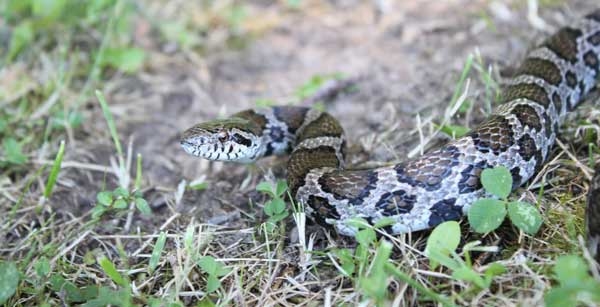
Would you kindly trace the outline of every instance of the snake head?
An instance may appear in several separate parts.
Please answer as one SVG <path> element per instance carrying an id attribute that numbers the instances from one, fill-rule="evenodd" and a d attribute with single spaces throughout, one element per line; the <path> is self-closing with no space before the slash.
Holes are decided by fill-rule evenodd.
<path id="1" fill-rule="evenodd" d="M 190 128 L 184 132 L 181 138 L 180 143 L 182 147 L 188 154 L 210 160 L 219 161 L 227 161 L 243 163 L 250 163 L 258 159 L 263 155 L 265 150 L 261 139 L 262 129 L 255 124 L 245 119 L 233 117 L 228 119 L 210 121 L 198 124 Z"/>

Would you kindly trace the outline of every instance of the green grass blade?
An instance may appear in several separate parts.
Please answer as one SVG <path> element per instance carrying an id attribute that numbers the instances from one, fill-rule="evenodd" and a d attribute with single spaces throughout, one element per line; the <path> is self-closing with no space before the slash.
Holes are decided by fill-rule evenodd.
<path id="1" fill-rule="evenodd" d="M 121 286 L 126 287 L 128 286 L 128 282 L 126 280 L 117 270 L 113 263 L 107 257 L 103 256 L 98 259 L 98 262 L 102 268 L 105 273 L 117 284 Z"/>
<path id="2" fill-rule="evenodd" d="M 470 54 L 467 59 L 462 71 L 459 81 L 456 86 L 455 90 L 450 103 L 450 106 L 454 106 L 459 96 L 461 95 L 464 84 L 471 69 L 473 62 L 473 56 L 474 55 Z"/>
<path id="3" fill-rule="evenodd" d="M 134 186 L 135 190 L 139 190 L 141 186 L 142 176 L 142 155 L 138 153 L 137 156 L 136 170 L 136 174 Z"/>
<path id="4" fill-rule="evenodd" d="M 439 295 L 433 291 L 427 288 L 420 283 L 416 281 L 406 274 L 397 268 L 391 263 L 385 263 L 385 270 L 396 278 L 402 281 L 416 289 L 420 293 L 445 306 L 456 306 L 451 300 L 446 297 Z"/>
<path id="5" fill-rule="evenodd" d="M 95 93 L 98 100 L 100 104 L 109 129 L 109 131 L 113 139 L 117 153 L 118 153 L 119 162 L 121 167 L 124 167 L 123 153 L 120 141 L 118 137 L 116 126 L 108 105 L 102 92 L 96 89 Z"/>
<path id="6" fill-rule="evenodd" d="M 59 149 L 54 161 L 53 166 L 50 172 L 48 179 L 46 183 L 45 189 L 43 194 L 46 199 L 50 197 L 56 182 L 58 175 L 60 171 L 63 158 L 65 149 L 65 144 L 64 140 L 60 142 Z"/>
<path id="7" fill-rule="evenodd" d="M 166 240 L 166 234 L 163 230 L 160 234 L 153 249 L 149 263 L 149 269 L 150 273 L 154 272 L 158 264 L 160 257 L 161 254 L 164 248 Z"/>

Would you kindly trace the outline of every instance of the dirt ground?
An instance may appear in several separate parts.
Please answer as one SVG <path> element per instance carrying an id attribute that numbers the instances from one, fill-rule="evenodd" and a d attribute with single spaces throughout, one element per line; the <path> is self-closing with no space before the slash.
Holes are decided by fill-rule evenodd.
<path id="1" fill-rule="evenodd" d="M 144 177 L 158 194 L 154 204 L 155 209 L 167 204 L 171 194 L 183 178 L 189 181 L 202 177 L 209 185 L 206 190 L 186 196 L 185 201 L 170 210 L 193 215 L 198 221 L 205 222 L 247 207 L 248 197 L 254 197 L 254 186 L 268 168 L 275 167 L 281 176 L 282 160 L 263 162 L 253 172 L 252 183 L 240 186 L 249 172 L 246 166 L 203 161 L 186 155 L 178 145 L 178 135 L 193 124 L 223 116 L 254 106 L 257 99 L 270 99 L 282 104 L 292 102 L 295 90 L 316 75 L 340 73 L 346 76 L 362 76 L 355 92 L 343 94 L 327 105 L 327 110 L 338 118 L 344 126 L 351 144 L 369 155 L 361 160 L 388 161 L 403 160 L 418 141 L 416 115 L 426 118 L 440 118 L 448 105 L 468 55 L 479 49 L 483 62 L 497 72 L 515 65 L 528 49 L 557 27 L 591 10 L 594 5 L 588 1 L 574 1 L 540 10 L 540 16 L 549 24 L 543 29 L 536 29 L 526 20 L 527 7 L 521 4 L 481 1 L 388 1 L 380 14 L 374 3 L 358 1 L 333 1 L 325 3 L 310 3 L 310 9 L 298 14 L 278 11 L 268 5 L 255 4 L 255 9 L 262 12 L 272 27 L 242 50 L 220 50 L 195 59 L 157 55 L 144 74 L 116 81 L 106 94 L 124 140 L 133 139 L 133 150 L 144 156 Z M 475 78 L 469 96 L 481 100 L 482 85 Z M 98 112 L 88 129 L 98 131 L 105 125 Z M 92 147 L 110 148 L 108 135 L 104 139 L 106 146 L 99 145 L 95 137 L 82 140 Z M 476 105 L 474 118 L 465 124 L 471 126 L 484 116 L 481 105 Z M 92 151 L 95 163 L 102 164 L 107 153 L 101 149 Z M 393 128 L 384 139 L 373 143 L 369 138 Z M 225 225 L 239 225 L 238 214 L 232 219 L 228 218 Z M 154 215 L 149 224 L 161 224 Z M 91 200 L 96 190 L 89 190 Z"/>
<path id="2" fill-rule="evenodd" d="M 164 51 L 151 40 L 146 42 L 151 56 L 142 72 L 132 76 L 116 74 L 103 90 L 113 113 L 122 140 L 143 157 L 143 192 L 154 213 L 150 216 L 135 215 L 130 228 L 124 229 L 122 219 L 108 220 L 69 253 L 83 255 L 87 251 L 100 248 L 116 255 L 117 251 L 106 247 L 103 242 L 113 235 L 153 234 L 163 230 L 180 235 L 191 222 L 200 223 L 210 230 L 206 253 L 233 263 L 241 259 L 257 257 L 254 229 L 265 219 L 261 205 L 267 198 L 255 190 L 256 184 L 266 179 L 284 178 L 285 159 L 268 159 L 251 166 L 204 161 L 187 155 L 179 146 L 179 134 L 194 124 L 254 107 L 258 99 L 270 99 L 282 104 L 296 101 L 295 91 L 314 76 L 340 73 L 348 77 L 360 76 L 353 90 L 344 92 L 325 104 L 326 109 L 341 121 L 351 146 L 349 161 L 402 161 L 420 142 L 418 124 L 427 133 L 431 131 L 431 122 L 439 122 L 449 104 L 468 56 L 478 51 L 486 71 L 490 66 L 495 79 L 516 65 L 529 48 L 559 27 L 597 7 L 594 1 L 543 1 L 538 14 L 547 24 L 538 26 L 529 19 L 526 1 L 391 1 L 332 0 L 303 2 L 301 10 L 285 10 L 266 1 L 253 1 L 246 4 L 252 17 L 244 26 L 259 30 L 239 48 L 219 47 L 197 54 Z M 67 162 L 51 202 L 60 204 L 51 210 L 65 220 L 79 218 L 91 209 L 102 186 L 110 189 L 117 186 L 116 178 L 102 171 L 69 167 Z M 75 133 L 76 146 L 69 143 L 65 161 L 108 166 L 114 154 L 114 148 L 101 111 L 95 102 L 90 102 L 83 128 Z M 287 231 L 292 241 L 286 241 L 277 270 L 269 268 L 247 305 L 283 304 L 280 283 L 293 272 L 300 256 L 294 246 L 294 224 L 290 217 Z M 455 123 L 471 127 L 488 114 L 482 102 L 484 90 L 479 75 L 473 70 L 468 95 L 475 103 L 471 114 L 453 118 Z M 302 295 L 321 303 L 323 289 L 340 285 L 334 268 L 303 280 Z M 144 240 L 121 239 L 126 251 L 137 255 L 149 252 Z M 198 191 L 187 190 L 179 200 L 176 194 L 182 180 L 207 182 L 207 188 Z M 318 228 L 310 226 L 311 232 L 317 232 L 319 249 L 328 247 L 327 235 Z M 343 301 L 352 302 L 351 288 L 340 287 Z M 524 291 L 525 299 L 535 303 L 541 298 Z M 445 139 L 439 135 L 428 144 L 433 147 Z M 251 263 L 246 265 L 250 272 L 257 268 Z M 270 289 L 271 294 L 260 293 L 260 289 Z M 513 295 L 511 303 L 516 303 L 518 295 Z M 171 241 L 165 250 L 175 247 Z"/>

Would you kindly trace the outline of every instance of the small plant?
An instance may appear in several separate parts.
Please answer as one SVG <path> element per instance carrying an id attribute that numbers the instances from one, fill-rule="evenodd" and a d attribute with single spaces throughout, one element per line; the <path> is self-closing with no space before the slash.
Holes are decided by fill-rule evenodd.
<path id="1" fill-rule="evenodd" d="M 273 184 L 269 182 L 262 182 L 257 185 L 256 190 L 267 194 L 272 198 L 264 204 L 264 213 L 268 216 L 268 220 L 264 224 L 265 229 L 268 233 L 272 233 L 275 228 L 276 224 L 286 218 L 289 214 L 289 213 L 284 200 L 285 194 L 288 189 L 287 183 L 283 180 L 278 180 L 276 184 Z"/>
<path id="2" fill-rule="evenodd" d="M 220 278 L 228 274 L 232 270 L 226 267 L 223 263 L 216 261 L 215 257 L 209 256 L 202 256 L 197 262 L 198 266 L 202 269 L 203 272 L 207 274 L 206 292 L 209 293 L 215 292 L 217 290 L 221 287 L 221 283 Z"/>
<path id="3" fill-rule="evenodd" d="M 367 299 L 375 301 L 375 306 L 385 305 L 388 293 L 387 286 L 392 278 L 396 278 L 418 290 L 422 294 L 444 306 L 451 306 L 452 302 L 447 298 L 436 293 L 428 289 L 394 266 L 390 259 L 393 245 L 384 239 L 378 240 L 376 234 L 379 229 L 390 225 L 395 221 L 386 218 L 379 220 L 375 225 L 371 225 L 362 218 L 357 218 L 349 221 L 349 225 L 358 228 L 355 238 L 358 244 L 354 250 L 345 248 L 341 249 L 333 249 L 332 254 L 337 258 L 337 262 L 330 256 L 336 267 L 344 276 L 351 278 L 356 287 Z"/>
<path id="4" fill-rule="evenodd" d="M 490 287 L 493 277 L 503 273 L 507 270 L 503 265 L 496 263 L 491 263 L 482 275 L 473 268 L 469 252 L 472 251 L 497 251 L 496 247 L 482 247 L 478 245 L 482 242 L 477 241 L 468 243 L 463 246 L 464 260 L 455 252 L 460 242 L 460 225 L 455 221 L 447 221 L 437 226 L 432 232 L 427 241 L 425 252 L 430 261 L 430 266 L 434 269 L 441 264 L 452 271 L 452 277 L 456 279 L 472 283 L 481 289 L 486 289 Z"/>
<path id="5" fill-rule="evenodd" d="M 333 79 L 340 79 L 344 77 L 341 73 L 334 73 L 336 74 L 321 75 L 317 75 L 313 76 L 310 80 L 299 87 L 294 95 L 300 100 L 305 99 L 315 94 L 318 90 L 322 88 L 325 83 L 326 82 Z"/>
<path id="6" fill-rule="evenodd" d="M 382 223 L 372 226 L 362 218 L 357 218 L 349 221 L 348 225 L 358 228 L 355 238 L 358 244 L 354 250 L 345 248 L 332 250 L 333 255 L 335 255 L 339 263 L 334 261 L 334 264 L 343 275 L 352 279 L 355 285 L 366 298 L 374 300 L 379 305 L 383 304 L 387 296 L 387 285 L 391 276 L 384 269 L 392 250 L 392 245 L 388 242 L 384 240 L 378 242 L 375 230 L 388 224 Z M 373 247 L 376 251 L 373 255 L 372 249 Z"/>
<path id="7" fill-rule="evenodd" d="M 133 191 L 126 189 L 129 185 L 130 181 L 128 164 L 126 162 L 118 135 L 116 125 L 104 96 L 100 91 L 96 91 L 96 95 L 100 104 L 117 152 L 118 166 L 115 172 L 119 181 L 120 186 L 112 191 L 102 191 L 97 194 L 97 203 L 93 210 L 92 217 L 96 219 L 103 215 L 107 210 L 114 209 L 122 210 L 127 208 L 129 203 L 133 203 L 138 210 L 144 214 L 151 214 L 151 210 L 147 202 L 144 198 L 140 190 L 142 179 L 142 156 L 138 153 L 136 161 L 136 173 Z"/>
<path id="8" fill-rule="evenodd" d="M 490 198 L 485 198 L 479 199 L 473 203 L 468 213 L 468 219 L 471 226 L 476 232 L 483 233 L 488 233 L 498 228 L 505 218 L 507 214 L 509 218 L 516 227 L 529 234 L 535 234 L 539 229 L 542 223 L 542 217 L 538 210 L 532 205 L 526 202 L 518 201 L 509 201 L 508 197 L 512 189 L 512 177 L 508 169 L 502 165 L 491 169 L 485 169 L 481 174 L 481 182 L 486 192 L 500 199 Z"/>
<path id="9" fill-rule="evenodd" d="M 111 191 L 102 191 L 97 194 L 97 203 L 93 210 L 92 218 L 98 218 L 111 209 L 123 210 L 127 209 L 130 203 L 134 203 L 136 208 L 143 214 L 151 215 L 151 210 L 147 202 L 143 197 L 142 193 L 138 190 L 131 192 L 123 188 L 119 187 Z"/>
<path id="10" fill-rule="evenodd" d="M 560 284 L 553 288 L 546 293 L 544 297 L 545 304 L 549 307 L 569 306 L 580 305 L 575 302 L 588 306 L 594 306 L 600 304 L 600 282 L 592 277 L 588 272 L 586 262 L 580 257 L 576 255 L 565 255 L 558 258 L 553 269 L 554 273 L 554 279 Z"/>

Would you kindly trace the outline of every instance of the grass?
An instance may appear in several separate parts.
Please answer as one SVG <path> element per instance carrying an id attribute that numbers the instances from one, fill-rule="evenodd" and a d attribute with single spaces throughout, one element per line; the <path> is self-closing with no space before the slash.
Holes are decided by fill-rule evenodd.
<path id="1" fill-rule="evenodd" d="M 163 78 L 141 91 L 134 82 L 152 82 L 154 74 L 169 74 L 189 66 L 201 72 L 204 57 L 245 47 L 270 28 L 268 22 L 280 22 L 281 17 L 268 19 L 269 9 L 290 19 L 322 12 L 301 1 L 281 1 L 267 8 L 230 0 L 212 2 L 99 0 L 85 1 L 48 1 L 10 0 L 0 3 L 0 242 L 0 302 L 7 306 L 104 305 L 135 306 L 224 306 L 441 305 L 503 305 L 561 303 L 563 298 L 584 297 L 584 303 L 593 300 L 598 271 L 582 249 L 584 195 L 587 189 L 585 174 L 600 152 L 593 144 L 600 129 L 594 107 L 584 106 L 574 127 L 566 127 L 563 142 L 537 178 L 511 196 L 538 205 L 545 222 L 534 237 L 505 222 L 489 234 L 476 234 L 464 223 L 442 233 L 451 236 L 456 244 L 431 252 L 429 241 L 440 240 L 435 233 L 387 236 L 357 220 L 362 229 L 356 240 L 337 237 L 309 224 L 301 208 L 284 207 L 285 183 L 260 179 L 266 167 L 277 165 L 262 164 L 254 174 L 240 176 L 231 167 L 219 172 L 219 167 L 188 184 L 184 177 L 203 172 L 183 169 L 165 153 L 162 157 L 142 146 L 146 134 L 127 139 L 134 124 L 147 119 L 132 111 L 146 108 L 155 96 L 145 97 L 143 91 L 160 92 Z M 417 155 L 443 132 L 454 137 L 476 122 L 470 117 L 485 116 L 492 108 L 498 88 L 494 71 L 477 51 L 454 73 L 446 111 L 438 120 L 424 119 L 416 130 L 402 136 L 422 140 L 412 153 Z M 296 85 L 293 101 L 311 96 L 332 74 L 324 72 Z M 232 214 L 222 216 L 223 222 L 205 223 L 218 212 L 206 194 L 221 199 L 215 206 L 227 208 Z M 175 183 L 168 185 L 162 181 L 175 164 Z M 261 103 L 270 104 L 275 100 L 266 96 Z M 138 94 L 129 104 L 119 103 Z M 152 135 L 168 136 L 157 129 Z"/>

